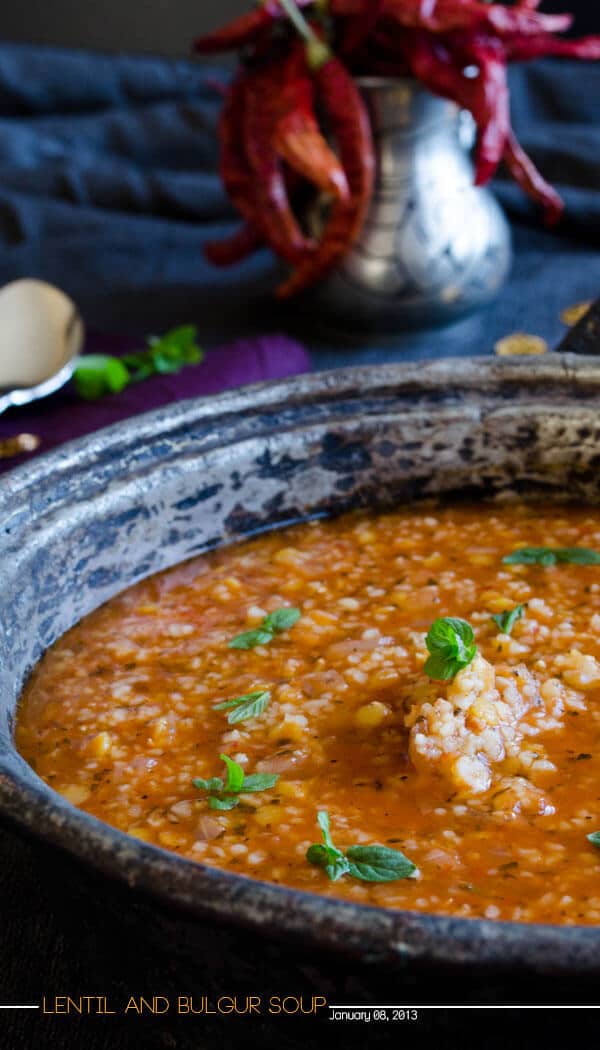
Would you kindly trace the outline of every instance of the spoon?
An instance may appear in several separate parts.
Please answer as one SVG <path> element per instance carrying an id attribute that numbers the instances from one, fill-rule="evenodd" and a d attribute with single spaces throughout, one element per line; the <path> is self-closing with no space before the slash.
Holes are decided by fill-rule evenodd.
<path id="1" fill-rule="evenodd" d="M 72 374 L 75 359 L 82 349 L 84 341 L 84 326 L 75 303 L 59 289 L 45 282 L 33 279 L 21 279 L 0 288 L 0 414 L 11 406 L 22 405 L 53 393 L 68 381 Z"/>

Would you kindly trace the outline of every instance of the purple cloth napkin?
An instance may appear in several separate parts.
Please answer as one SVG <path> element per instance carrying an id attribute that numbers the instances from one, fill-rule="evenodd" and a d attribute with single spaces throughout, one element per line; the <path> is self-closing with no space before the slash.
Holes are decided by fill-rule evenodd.
<path id="1" fill-rule="evenodd" d="M 156 376 L 130 387 L 118 394 L 108 395 L 94 402 L 87 402 L 77 396 L 71 384 L 49 398 L 9 411 L 0 418 L 0 440 L 25 432 L 38 435 L 42 443 L 35 454 L 45 452 L 58 445 L 129 417 L 186 398 L 208 395 L 247 384 L 301 373 L 311 370 L 308 355 L 298 343 L 283 335 L 268 336 L 239 341 L 208 351 L 202 363 L 184 368 L 180 373 L 163 376 Z M 142 348 L 143 341 L 127 337 L 90 334 L 86 342 L 86 353 L 105 353 L 117 355 Z M 32 457 L 31 453 L 0 460 L 0 471 L 5 471 Z"/>

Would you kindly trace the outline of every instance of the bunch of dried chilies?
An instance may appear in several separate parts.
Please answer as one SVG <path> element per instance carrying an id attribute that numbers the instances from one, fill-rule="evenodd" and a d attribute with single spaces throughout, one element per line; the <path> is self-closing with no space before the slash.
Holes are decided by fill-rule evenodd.
<path id="1" fill-rule="evenodd" d="M 561 215 L 563 203 L 518 143 L 511 126 L 507 64 L 550 54 L 600 60 L 600 36 L 566 40 L 555 35 L 571 27 L 572 15 L 547 15 L 538 10 L 540 0 L 519 0 L 512 6 L 480 0 L 264 0 L 254 9 L 226 27 L 196 41 L 195 49 L 205 54 L 239 49 L 243 63 L 229 90 L 220 121 L 220 173 L 229 196 L 245 223 L 230 239 L 205 245 L 206 256 L 217 265 L 231 265 L 265 244 L 292 267 L 292 274 L 277 291 L 285 299 L 316 282 L 339 263 L 357 238 L 368 210 L 375 168 L 369 118 L 355 80 L 359 75 L 410 76 L 472 114 L 478 130 L 475 154 L 476 184 L 485 185 L 503 160 L 520 187 L 542 205 L 546 222 L 553 225 Z M 315 191 L 331 202 L 318 243 L 307 234 L 298 217 Z"/>

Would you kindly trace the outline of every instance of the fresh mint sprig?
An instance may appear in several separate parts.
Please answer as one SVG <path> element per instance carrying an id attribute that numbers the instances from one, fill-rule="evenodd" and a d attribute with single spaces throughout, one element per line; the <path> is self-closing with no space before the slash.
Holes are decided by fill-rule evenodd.
<path id="1" fill-rule="evenodd" d="M 430 655 L 424 666 L 425 673 L 432 679 L 445 681 L 454 678 L 457 673 L 471 663 L 477 652 L 472 628 L 465 620 L 447 617 L 438 619 L 432 624 L 426 637 L 426 645 Z"/>
<path id="2" fill-rule="evenodd" d="M 495 622 L 501 632 L 505 634 L 510 635 L 516 622 L 523 617 L 525 610 L 524 604 L 519 604 L 511 610 L 492 615 L 491 619 Z"/>
<path id="3" fill-rule="evenodd" d="M 229 710 L 227 720 L 229 724 L 234 724 L 260 716 L 267 708 L 271 699 L 271 693 L 267 690 L 258 690 L 214 705 L 214 711 Z"/>
<path id="4" fill-rule="evenodd" d="M 584 565 L 600 564 L 600 554 L 592 550 L 580 547 L 566 548 L 534 547 L 522 547 L 507 555 L 502 559 L 504 564 L 539 565 L 543 567 L 553 566 L 559 563 L 567 564 Z"/>
<path id="5" fill-rule="evenodd" d="M 279 774 L 253 774 L 246 776 L 242 766 L 226 755 L 221 754 L 220 758 L 225 764 L 227 772 L 225 781 L 220 777 L 214 777 L 207 779 L 195 778 L 191 781 L 194 787 L 203 792 L 207 793 L 207 799 L 210 808 L 224 811 L 234 809 L 240 802 L 239 794 L 258 792 L 272 788 L 279 779 Z"/>
<path id="6" fill-rule="evenodd" d="M 231 640 L 228 644 L 229 648 L 247 650 L 270 643 L 276 635 L 290 628 L 300 619 L 301 612 L 298 608 L 283 607 L 265 616 L 258 628 L 242 633 Z"/>
<path id="7" fill-rule="evenodd" d="M 312 864 L 323 869 L 331 881 L 336 881 L 346 874 L 362 881 L 373 882 L 388 882 L 414 876 L 417 870 L 415 865 L 399 851 L 381 845 L 359 846 L 351 846 L 344 852 L 336 847 L 331 838 L 329 816 L 327 811 L 318 811 L 317 820 L 322 833 L 323 843 L 311 845 L 306 854 L 307 861 Z"/>
<path id="8" fill-rule="evenodd" d="M 199 363 L 203 358 L 203 352 L 197 344 L 197 330 L 194 325 L 177 327 L 160 337 L 152 336 L 147 338 L 147 346 L 144 350 L 119 357 L 100 354 L 83 355 L 77 362 L 73 375 L 76 392 L 85 400 L 95 400 L 107 394 L 120 392 L 132 383 L 136 383 L 155 375 L 179 372 L 186 365 Z"/>
<path id="9" fill-rule="evenodd" d="M 343 852 L 336 848 L 331 840 L 329 818 L 327 811 L 319 811 L 317 815 L 317 822 L 322 832 L 323 844 L 312 844 L 307 851 L 306 858 L 311 864 L 323 868 L 331 881 L 336 881 L 342 876 L 350 872 L 350 864 Z"/>

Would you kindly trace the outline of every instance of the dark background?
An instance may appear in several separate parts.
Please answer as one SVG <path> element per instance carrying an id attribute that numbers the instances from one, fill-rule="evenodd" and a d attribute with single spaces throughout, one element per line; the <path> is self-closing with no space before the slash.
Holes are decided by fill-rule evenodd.
<path id="1" fill-rule="evenodd" d="M 116 50 L 142 51 L 176 55 L 187 54 L 191 40 L 197 35 L 215 27 L 233 16 L 251 8 L 253 0 L 103 0 L 96 2 L 77 0 L 4 0 L 0 17 L 0 37 L 10 40 Z M 555 12 L 569 10 L 577 13 L 577 30 L 582 33 L 593 31 L 598 22 L 598 0 L 544 0 L 543 10 Z"/>

